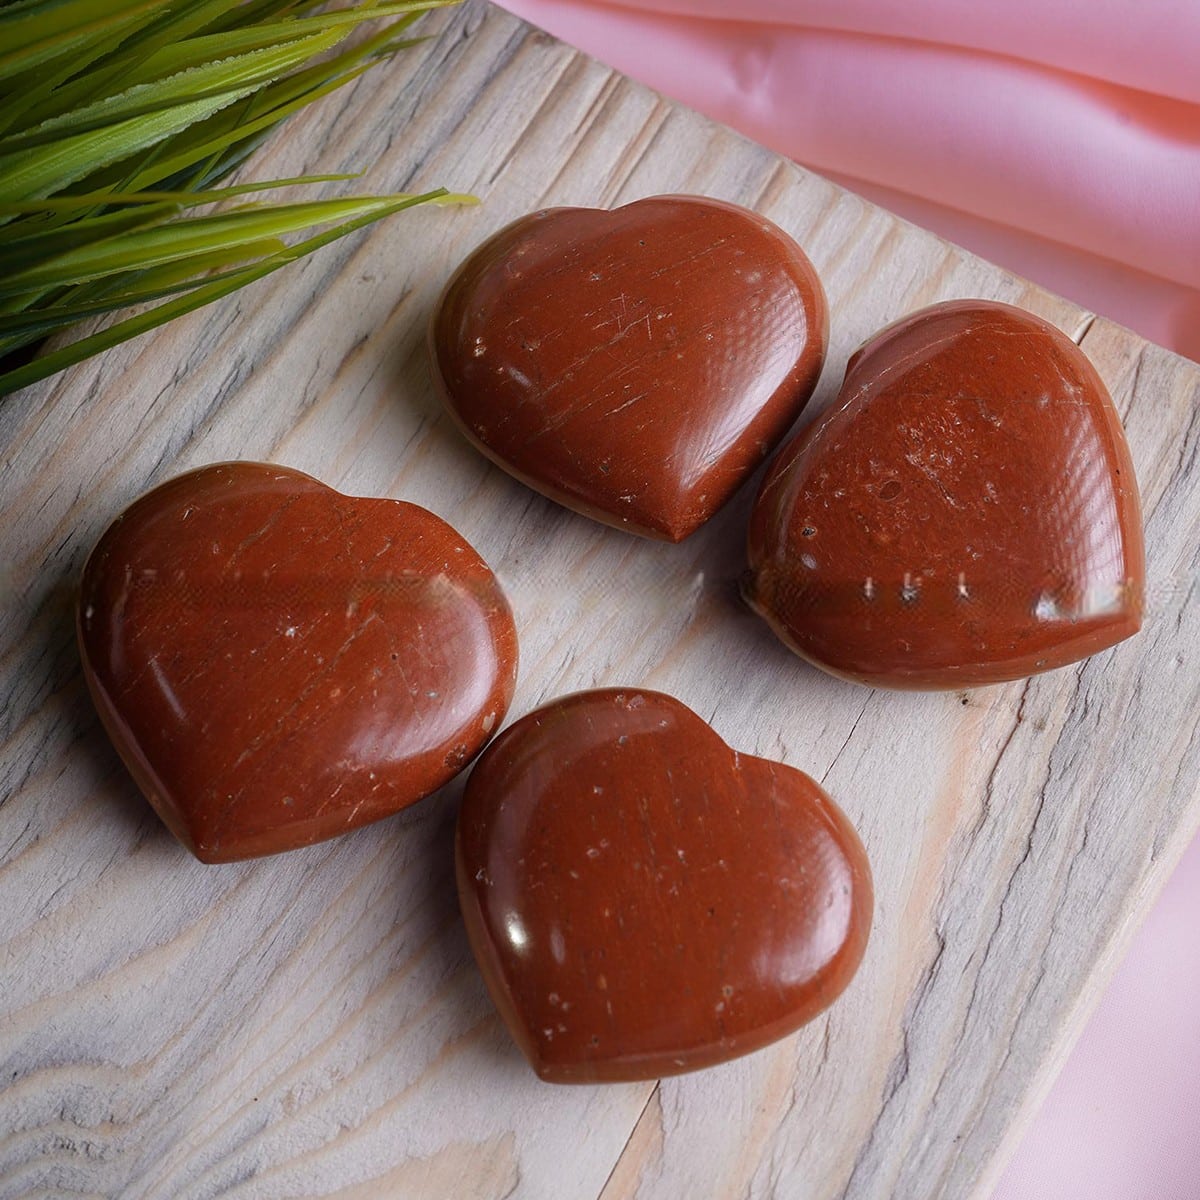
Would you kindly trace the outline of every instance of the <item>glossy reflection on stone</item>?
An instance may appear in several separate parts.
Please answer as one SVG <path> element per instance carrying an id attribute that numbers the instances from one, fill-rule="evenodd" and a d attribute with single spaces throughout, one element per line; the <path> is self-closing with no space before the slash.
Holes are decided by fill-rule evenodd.
<path id="1" fill-rule="evenodd" d="M 77 630 L 86 678 L 104 724 L 139 786 L 176 836 L 204 862 L 221 862 L 294 849 L 392 814 L 443 785 L 469 762 L 503 720 L 515 685 L 517 642 L 511 611 L 490 569 L 454 529 L 425 509 L 401 501 L 345 497 L 306 475 L 278 466 L 236 461 L 205 467 L 170 480 L 139 499 L 108 528 L 84 567 Z"/>
<path id="2" fill-rule="evenodd" d="M 484 753 L 467 784 L 456 837 L 458 886 L 468 935 L 492 995 L 519 1046 L 542 1078 L 555 1083 L 649 1079 L 719 1063 L 786 1035 L 827 1007 L 846 988 L 864 953 L 872 911 L 872 881 L 863 848 L 845 817 L 812 779 L 791 767 L 733 752 L 701 718 L 670 696 L 648 691 L 607 689 L 561 698 L 518 721 Z"/>
<path id="3" fill-rule="evenodd" d="M 430 325 L 434 375 L 450 411 L 470 440 L 501 467 L 553 499 L 596 519 L 645 536 L 673 541 L 686 537 L 723 505 L 789 429 L 813 391 L 823 362 L 828 322 L 824 292 L 810 261 L 792 239 L 757 213 L 702 197 L 668 196 L 642 200 L 611 211 L 565 207 L 536 212 L 501 231 L 475 251 L 451 279 Z"/>
<path id="4" fill-rule="evenodd" d="M 954 688 L 1015 679 L 1082 659 L 1133 635 L 1141 625 L 1145 553 L 1137 488 L 1124 432 L 1103 383 L 1079 347 L 1053 326 L 1015 307 L 973 300 L 943 303 L 913 314 L 879 333 L 851 358 L 840 394 L 826 413 L 784 447 L 762 484 L 750 526 L 747 598 L 791 649 L 831 673 L 879 687 Z"/>

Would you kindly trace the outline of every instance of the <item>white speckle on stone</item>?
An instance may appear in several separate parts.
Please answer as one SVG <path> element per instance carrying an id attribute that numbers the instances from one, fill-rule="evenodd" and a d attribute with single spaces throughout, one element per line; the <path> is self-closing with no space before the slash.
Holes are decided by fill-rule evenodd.
<path id="1" fill-rule="evenodd" d="M 811 570 L 817 568 L 817 562 L 815 557 L 806 553 L 801 555 L 801 563 L 807 568 Z"/>
<path id="2" fill-rule="evenodd" d="M 1120 584 L 1100 583 L 1087 587 L 1078 616 L 1094 616 L 1120 610 L 1134 586 L 1131 580 L 1127 579 Z"/>
<path id="3" fill-rule="evenodd" d="M 1034 615 L 1039 620 L 1046 621 L 1055 620 L 1062 615 L 1058 605 L 1054 598 L 1046 593 L 1042 593 L 1038 597 L 1034 607 Z"/>

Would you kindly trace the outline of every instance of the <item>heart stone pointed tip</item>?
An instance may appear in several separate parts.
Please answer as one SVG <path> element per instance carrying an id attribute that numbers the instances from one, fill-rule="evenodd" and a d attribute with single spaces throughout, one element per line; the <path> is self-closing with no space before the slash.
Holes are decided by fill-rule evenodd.
<path id="1" fill-rule="evenodd" d="M 733 752 L 699 716 L 670 696 L 634 689 L 604 689 L 559 699 L 516 722 L 485 752 L 468 782 L 459 819 L 456 848 L 458 888 L 468 936 L 492 996 L 515 1040 L 541 1078 L 553 1083 L 648 1080 L 722 1062 L 785 1036 L 826 1008 L 846 988 L 864 953 L 873 906 L 870 872 L 860 841 L 842 813 L 812 779 L 791 767 Z"/>
<path id="2" fill-rule="evenodd" d="M 1019 308 L 969 299 L 934 305 L 883 329 L 851 358 L 841 392 L 828 411 L 784 447 L 764 479 L 751 516 L 747 598 L 791 649 L 831 674 L 879 687 L 956 688 L 998 683 L 1072 663 L 1127 639 L 1140 628 L 1145 567 L 1140 507 L 1133 467 L 1121 423 L 1103 383 L 1081 349 L 1056 328 Z"/>
<path id="3" fill-rule="evenodd" d="M 446 522 L 417 506 L 398 501 L 346 497 L 296 470 L 235 461 L 205 467 L 170 480 L 139 499 L 108 528 L 84 568 L 77 622 L 84 674 L 105 726 L 139 786 L 174 834 L 204 862 L 225 862 L 304 846 L 392 814 L 447 783 L 474 756 L 502 721 L 514 689 L 518 647 L 512 615 L 494 576 L 476 552 Z"/>
<path id="4" fill-rule="evenodd" d="M 500 231 L 475 251 L 451 278 L 429 328 L 434 375 L 448 409 L 468 438 L 497 464 L 544 495 L 599 521 L 652 538 L 679 542 L 715 513 L 783 437 L 809 399 L 823 364 L 829 322 L 824 292 L 811 262 L 791 238 L 756 213 L 705 197 L 660 195 L 609 211 L 562 207 L 537 212 Z"/>

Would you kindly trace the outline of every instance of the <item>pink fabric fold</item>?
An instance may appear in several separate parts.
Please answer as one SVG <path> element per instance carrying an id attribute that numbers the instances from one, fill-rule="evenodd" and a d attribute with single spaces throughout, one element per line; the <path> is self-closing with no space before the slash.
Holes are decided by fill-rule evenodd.
<path id="1" fill-rule="evenodd" d="M 1123 34 L 1112 22 L 1133 12 L 1130 0 L 1107 0 L 1093 7 L 1113 14 L 1082 38 L 1086 61 L 1072 62 L 1066 32 L 1082 7 L 1071 0 L 1010 0 L 1006 17 L 992 12 L 971 37 L 970 15 L 985 7 L 940 0 L 900 8 L 875 0 L 822 0 L 784 5 L 782 0 L 745 0 L 735 20 L 554 0 L 510 0 L 509 7 L 631 75 L 817 170 L 970 217 L 954 221 L 956 240 L 987 255 L 996 226 L 1023 231 L 1091 260 L 1077 280 L 1060 263 L 1043 283 L 1182 352 L 1200 358 L 1200 104 L 1104 79 L 1101 70 L 1128 80 L 1136 56 L 1143 83 L 1152 73 L 1151 53 L 1171 51 L 1163 76 L 1180 94 L 1200 93 L 1200 3 L 1190 2 L 1173 37 L 1170 21 L 1177 0 L 1148 0 L 1141 7 L 1148 18 L 1128 40 L 1138 51 L 1122 61 L 1115 52 Z M 651 0 L 651 4 L 712 14 L 716 0 Z M 1053 65 L 1011 56 L 1023 27 L 1026 42 Z M 940 28 L 950 28 L 955 44 L 930 42 Z M 1145 309 L 1130 300 L 1130 290 L 1151 300 Z M 741 18 L 755 14 L 778 23 L 758 25 Z M 1173 62 L 1195 57 L 1190 74 Z M 819 28 L 838 17 L 843 28 Z M 1038 278 L 1024 263 L 1014 268 Z"/>
<path id="2" fill-rule="evenodd" d="M 1003 4 L 936 0 L 899 4 L 869 0 L 743 0 L 734 6 L 723 0 L 613 0 L 614 4 L 633 10 L 765 25 L 794 26 L 905 39 L 1005 55 L 1167 97 L 1200 103 L 1200 71 L 1196 65 L 1200 44 L 1200 6 L 1192 0 L 1006 0 Z"/>
<path id="3" fill-rule="evenodd" d="M 637 76 L 654 71 L 662 89 L 695 107 L 700 103 L 736 114 L 741 129 L 823 173 L 834 172 L 935 199 L 946 206 L 1016 226 L 1193 287 L 1200 287 L 1200 239 L 1193 242 L 1194 253 L 1180 255 L 1179 237 L 1185 229 L 1200 237 L 1200 108 L 997 56 L 920 43 L 790 28 L 761 29 L 739 24 L 679 26 L 660 17 L 638 17 L 639 34 L 626 42 L 624 54 Z"/>

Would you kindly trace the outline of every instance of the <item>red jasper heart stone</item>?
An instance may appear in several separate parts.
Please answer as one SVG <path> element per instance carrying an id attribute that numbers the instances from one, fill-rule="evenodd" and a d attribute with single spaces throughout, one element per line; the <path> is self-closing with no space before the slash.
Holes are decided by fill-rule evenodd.
<path id="1" fill-rule="evenodd" d="M 840 394 L 826 413 L 787 445 L 767 473 L 754 507 L 749 536 L 748 599 L 790 648 L 832 674 L 872 685 L 905 688 L 951 688 L 996 683 L 1071 663 L 1127 639 L 1140 628 L 1145 566 L 1139 499 L 1131 458 L 1118 415 L 1097 372 L 1077 345 L 1048 323 L 1008 305 L 974 300 L 939 304 L 909 316 L 878 334 L 851 358 Z"/>
<path id="2" fill-rule="evenodd" d="M 848 984 L 864 953 L 873 905 L 869 867 L 859 839 L 841 812 L 810 777 L 788 766 L 736 753 L 695 713 L 669 696 L 649 691 L 606 689 L 561 698 L 521 719 L 488 747 L 468 781 L 457 829 L 457 878 L 467 932 L 489 989 L 516 1042 L 542 1079 L 557 1082 L 640 1080 L 707 1066 L 763 1046 L 791 1032 L 832 1003 Z"/>
<path id="3" fill-rule="evenodd" d="M 433 373 L 449 409 L 469 439 L 496 463 L 548 497 L 600 521 L 650 537 L 679 542 L 722 506 L 786 433 L 811 395 L 823 364 L 828 323 L 825 295 L 811 262 L 788 235 L 756 213 L 714 199 L 662 195 L 609 211 L 566 207 L 536 212 L 498 233 L 473 253 L 449 282 L 431 324 Z"/>
<path id="4" fill-rule="evenodd" d="M 108 528 L 85 565 L 78 611 L 78 632 L 85 677 L 106 729 L 141 789 L 178 839 L 204 862 L 225 862 L 303 846 L 395 813 L 446 783 L 477 753 L 504 717 L 515 683 L 517 644 L 511 611 L 489 567 L 455 530 L 425 509 L 399 501 L 345 497 L 306 475 L 278 466 L 236 461 L 202 468 L 170 480 L 139 499 Z"/>

